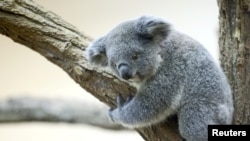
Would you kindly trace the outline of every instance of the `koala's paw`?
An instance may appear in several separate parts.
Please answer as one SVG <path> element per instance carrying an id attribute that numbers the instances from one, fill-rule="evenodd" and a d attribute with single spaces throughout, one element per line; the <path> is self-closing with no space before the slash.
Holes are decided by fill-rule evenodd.
<path id="1" fill-rule="evenodd" d="M 132 96 L 128 96 L 125 101 L 122 96 L 118 94 L 116 101 L 117 101 L 117 108 L 113 109 L 109 109 L 108 115 L 110 120 L 110 121 L 114 122 L 118 122 L 119 120 L 120 112 L 122 111 L 122 107 L 123 107 L 131 101 L 133 97 Z"/>
<path id="2" fill-rule="evenodd" d="M 108 116 L 110 121 L 115 123 L 119 123 L 120 119 L 120 109 L 118 108 L 114 108 L 116 109 L 110 109 L 108 113 Z"/>
<path id="3" fill-rule="evenodd" d="M 108 114 L 109 119 L 111 122 L 115 122 L 113 115 L 113 111 L 115 111 L 113 109 L 109 109 Z"/>
<path id="4" fill-rule="evenodd" d="M 116 99 L 117 105 L 118 106 L 114 109 L 109 109 L 108 114 L 110 121 L 115 122 L 116 122 L 116 121 L 118 114 L 119 111 L 123 105 L 124 104 L 124 100 L 120 94 L 119 93 Z"/>

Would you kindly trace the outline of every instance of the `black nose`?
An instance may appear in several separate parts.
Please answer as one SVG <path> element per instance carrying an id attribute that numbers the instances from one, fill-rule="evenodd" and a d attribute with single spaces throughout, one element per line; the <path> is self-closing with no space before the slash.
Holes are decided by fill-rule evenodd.
<path id="1" fill-rule="evenodd" d="M 120 77 L 126 80 L 130 79 L 132 76 L 130 72 L 130 70 L 128 66 L 129 65 L 124 64 L 120 64 L 119 66 L 118 64 L 118 68 L 120 75 Z"/>

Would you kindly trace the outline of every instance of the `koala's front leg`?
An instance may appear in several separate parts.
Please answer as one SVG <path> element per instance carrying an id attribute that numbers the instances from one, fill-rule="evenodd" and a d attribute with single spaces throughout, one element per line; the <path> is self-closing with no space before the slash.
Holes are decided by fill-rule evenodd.
<path id="1" fill-rule="evenodd" d="M 138 94 L 133 98 L 129 97 L 126 101 L 120 96 L 117 97 L 117 108 L 114 109 L 109 111 L 109 117 L 111 121 L 122 124 L 124 126 L 131 128 L 136 128 L 148 126 L 160 121 L 159 117 L 161 110 L 160 111 L 158 106 L 162 104 L 157 104 L 153 105 L 149 104 L 148 97 L 142 96 L 144 95 L 138 95 Z"/>

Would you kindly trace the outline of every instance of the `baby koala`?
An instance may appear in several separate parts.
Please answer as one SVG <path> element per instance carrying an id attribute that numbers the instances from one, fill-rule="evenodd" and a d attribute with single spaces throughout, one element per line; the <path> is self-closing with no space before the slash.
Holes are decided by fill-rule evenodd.
<path id="1" fill-rule="evenodd" d="M 176 114 L 178 118 L 179 130 L 182 137 L 189 141 L 203 141 L 207 140 L 207 126 L 213 124 L 231 124 L 233 111 L 233 102 L 229 84 L 221 68 L 215 62 L 209 53 L 200 43 L 188 36 L 176 30 L 167 22 L 159 18 L 148 16 L 143 16 L 139 18 L 123 22 L 114 28 L 105 35 L 94 41 L 86 50 L 86 56 L 88 61 L 92 64 L 102 66 L 107 66 L 122 80 L 134 85 L 137 89 L 137 94 L 132 98 L 128 98 L 125 102 L 120 95 L 117 98 L 117 108 L 110 110 L 109 115 L 110 119 L 114 122 L 119 123 L 127 127 L 138 128 L 148 126 L 159 123 L 171 115 Z"/>

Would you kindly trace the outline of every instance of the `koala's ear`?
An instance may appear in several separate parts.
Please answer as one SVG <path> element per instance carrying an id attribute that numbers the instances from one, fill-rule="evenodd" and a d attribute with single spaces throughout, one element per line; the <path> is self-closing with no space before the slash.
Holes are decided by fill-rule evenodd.
<path id="1" fill-rule="evenodd" d="M 105 46 L 104 42 L 104 38 L 100 38 L 96 40 L 91 44 L 87 47 L 86 52 L 86 57 L 89 63 L 93 64 L 94 65 L 98 65 L 103 66 L 103 67 L 108 65 L 108 63 L 107 59 Z"/>
<path id="2" fill-rule="evenodd" d="M 136 28 L 138 35 L 147 39 L 151 39 L 155 41 L 159 42 L 166 38 L 167 37 L 169 32 L 170 32 L 170 24 L 166 22 L 162 19 L 156 17 L 150 16 L 143 16 L 139 18 L 137 23 L 136 24 Z"/>

